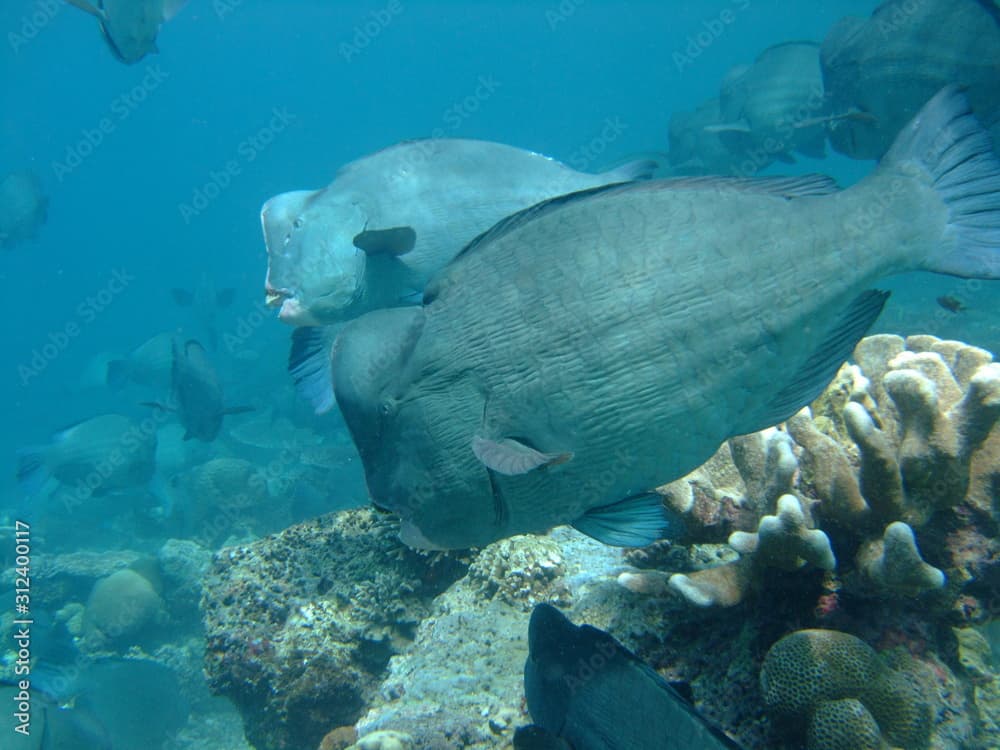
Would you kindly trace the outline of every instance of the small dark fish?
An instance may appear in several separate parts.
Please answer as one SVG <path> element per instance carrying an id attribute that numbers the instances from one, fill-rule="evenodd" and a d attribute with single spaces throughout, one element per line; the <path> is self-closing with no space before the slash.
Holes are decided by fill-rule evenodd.
<path id="1" fill-rule="evenodd" d="M 184 440 L 196 438 L 205 442 L 212 442 L 219 434 L 224 416 L 252 411 L 253 407 L 245 406 L 228 408 L 224 406 L 222 386 L 202 344 L 194 340 L 189 340 L 182 346 L 173 340 L 172 387 L 173 405 L 168 406 L 154 402 L 146 402 L 145 405 L 169 411 L 176 411 L 185 430 Z"/>
<path id="2" fill-rule="evenodd" d="M 173 17 L 186 4 L 187 0 L 98 0 L 97 8 L 86 0 L 65 0 L 71 5 L 97 18 L 108 46 L 116 58 L 126 64 L 136 63 L 148 54 L 157 52 L 156 39 L 162 24 Z"/>
<path id="3" fill-rule="evenodd" d="M 514 739 L 515 750 L 627 750 L 653 748 L 657 750 L 738 750 L 739 746 L 718 729 L 712 726 L 657 673 L 607 633 L 589 625 L 575 626 L 555 607 L 545 603 L 535 606 L 529 625 L 529 653 L 524 672 L 524 687 L 528 706 L 534 725 L 519 729 Z"/>
<path id="4" fill-rule="evenodd" d="M 957 298 L 951 295 L 944 295 L 936 298 L 937 303 L 943 308 L 953 313 L 958 313 L 967 309 L 965 305 Z"/>

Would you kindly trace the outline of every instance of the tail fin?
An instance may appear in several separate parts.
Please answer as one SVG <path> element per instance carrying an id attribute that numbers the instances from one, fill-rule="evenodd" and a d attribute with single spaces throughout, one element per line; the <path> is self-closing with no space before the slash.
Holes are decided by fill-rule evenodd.
<path id="1" fill-rule="evenodd" d="M 969 278 L 1000 279 L 1000 160 L 993 151 L 990 137 L 974 117 L 970 105 L 958 86 L 950 84 L 934 96 L 902 131 L 882 161 L 883 165 L 910 173 L 915 169 L 929 181 L 948 210 L 948 222 L 940 247 L 923 262 L 925 270 Z"/>
<path id="2" fill-rule="evenodd" d="M 17 468 L 16 477 L 17 481 L 28 494 L 33 495 L 39 493 L 49 477 L 49 473 L 45 466 L 44 456 L 42 450 L 38 448 L 27 448 L 17 451 Z"/>

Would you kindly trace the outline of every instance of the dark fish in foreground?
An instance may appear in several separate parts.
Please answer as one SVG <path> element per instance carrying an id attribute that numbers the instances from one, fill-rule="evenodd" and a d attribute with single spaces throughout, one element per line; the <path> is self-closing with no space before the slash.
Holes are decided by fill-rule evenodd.
<path id="1" fill-rule="evenodd" d="M 99 0 L 96 7 L 87 0 L 65 0 L 71 5 L 97 18 L 100 24 L 102 33 L 110 49 L 117 59 L 127 64 L 136 63 L 148 54 L 157 52 L 156 39 L 162 23 L 173 18 L 188 0 Z"/>
<path id="2" fill-rule="evenodd" d="M 739 746 L 718 729 L 712 726 L 657 673 L 607 633 L 589 625 L 575 626 L 555 607 L 544 603 L 534 607 L 529 626 L 529 652 L 524 671 L 524 686 L 527 703 L 534 725 L 519 729 L 514 738 L 515 750 L 738 750 Z"/>
<path id="3" fill-rule="evenodd" d="M 48 198 L 43 194 L 40 179 L 32 171 L 19 171 L 7 175 L 0 182 L 0 247 L 12 247 L 22 241 L 34 238 L 38 229 L 47 219 Z"/>
<path id="4" fill-rule="evenodd" d="M 225 407 L 222 388 L 215 370 L 201 344 L 194 340 L 187 341 L 182 347 L 175 339 L 172 344 L 173 351 L 171 395 L 174 403 L 170 406 L 148 401 L 146 405 L 170 411 L 176 411 L 185 430 L 184 440 L 196 438 L 205 442 L 212 442 L 220 432 L 224 416 L 252 411 L 253 406 Z"/>
<path id="5" fill-rule="evenodd" d="M 881 311 L 887 296 L 873 287 L 887 275 L 917 269 L 973 278 L 1000 279 L 1000 162 L 956 86 L 941 91 L 906 129 L 872 175 L 842 192 L 815 178 L 761 180 L 694 178 L 606 187 L 556 199 L 506 220 L 466 248 L 425 290 L 423 306 L 374 312 L 346 325 L 331 351 L 335 395 L 362 459 L 373 502 L 402 516 L 402 538 L 414 547 L 463 548 L 566 523 L 612 545 L 641 546 L 662 535 L 661 497 L 652 490 L 704 464 L 725 439 L 780 423 L 817 398 Z"/>

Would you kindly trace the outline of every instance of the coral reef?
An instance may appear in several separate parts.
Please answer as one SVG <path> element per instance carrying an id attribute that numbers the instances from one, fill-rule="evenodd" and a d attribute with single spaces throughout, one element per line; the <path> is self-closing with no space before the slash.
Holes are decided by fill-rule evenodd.
<path id="1" fill-rule="evenodd" d="M 131 569 L 123 569 L 97 581 L 87 601 L 83 619 L 83 642 L 87 650 L 97 650 L 110 645 L 129 645 L 137 642 L 146 628 L 163 623 L 166 617 L 165 604 L 151 582 L 146 577 Z"/>
<path id="2" fill-rule="evenodd" d="M 407 549 L 396 538 L 397 528 L 384 517 L 367 508 L 324 517 L 245 546 L 224 549 L 217 554 L 205 579 L 202 607 L 207 643 L 205 664 L 211 690 L 230 698 L 241 712 L 249 741 L 261 750 L 317 747 L 327 733 L 339 726 L 353 724 L 373 696 L 390 657 L 412 639 L 418 623 L 427 615 L 432 598 L 466 571 L 466 566 L 451 557 L 421 554 Z"/>
<path id="3" fill-rule="evenodd" d="M 1000 492 L 1000 367 L 985 350 L 928 336 L 901 337 L 883 334 L 863 339 L 855 353 L 857 364 L 845 365 L 834 382 L 813 406 L 788 419 L 783 433 L 770 431 L 731 440 L 713 461 L 724 467 L 721 473 L 703 469 L 662 489 L 666 503 L 678 510 L 683 485 L 722 504 L 757 510 L 757 528 L 735 529 L 727 539 L 743 558 L 727 567 L 673 575 L 670 588 L 699 606 L 739 604 L 774 568 L 795 569 L 808 562 L 817 569 L 836 570 L 851 591 L 873 595 L 912 595 L 945 589 L 947 580 L 960 584 L 997 575 L 989 563 L 1000 551 L 995 539 L 994 509 Z M 688 512 L 695 537 L 718 538 L 718 531 L 692 508 Z M 734 488 L 732 467 L 741 478 Z"/>
<path id="4" fill-rule="evenodd" d="M 345 511 L 215 555 L 202 601 L 209 646 L 206 664 L 212 688 L 237 702 L 250 740 L 262 750 L 292 747 L 361 748 L 399 734 L 414 747 L 442 750 L 507 748 L 515 726 L 530 721 L 522 706 L 522 668 L 529 611 L 537 601 L 553 601 L 574 620 L 605 629 L 691 696 L 693 705 L 748 749 L 930 747 L 936 750 L 995 747 L 1000 723 L 1000 689 L 975 627 L 999 613 L 1000 551 L 996 514 L 1000 504 L 1000 368 L 984 350 L 930 337 L 873 336 L 862 341 L 830 387 L 807 409 L 774 428 L 730 440 L 697 472 L 660 488 L 665 503 L 686 518 L 684 537 L 621 553 L 561 527 L 547 535 L 507 538 L 467 556 L 417 554 L 397 543 L 395 522 L 371 511 Z M 800 688 L 776 689 L 781 651 L 799 655 L 790 673 Z M 778 694 L 810 719 L 790 720 Z M 185 574 L 168 573 L 166 549 L 159 565 L 175 588 Z M 772 646 L 763 680 L 760 669 Z"/>

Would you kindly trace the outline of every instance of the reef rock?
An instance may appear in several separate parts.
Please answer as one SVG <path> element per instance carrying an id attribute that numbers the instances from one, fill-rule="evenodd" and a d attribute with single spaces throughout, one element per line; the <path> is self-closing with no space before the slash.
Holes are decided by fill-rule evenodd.
<path id="1" fill-rule="evenodd" d="M 248 739 L 260 750 L 317 747 L 330 730 L 354 723 L 374 696 L 391 657 L 413 638 L 418 624 L 429 613 L 431 599 L 466 571 L 453 557 L 420 554 L 404 547 L 397 537 L 398 527 L 388 518 L 365 508 L 303 523 L 249 545 L 224 549 L 217 553 L 205 579 L 202 609 L 206 635 L 206 670 L 212 691 L 230 698 L 242 714 Z"/>

